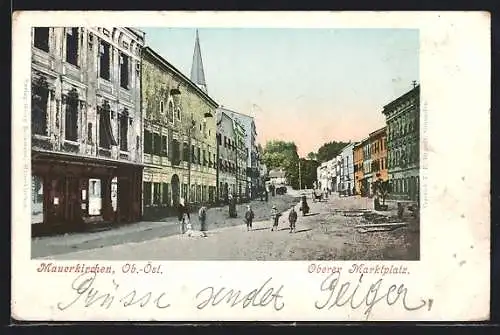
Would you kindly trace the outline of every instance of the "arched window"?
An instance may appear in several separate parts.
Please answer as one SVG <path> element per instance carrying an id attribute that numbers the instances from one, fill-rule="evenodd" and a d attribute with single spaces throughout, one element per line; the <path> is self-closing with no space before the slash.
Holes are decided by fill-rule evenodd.
<path id="1" fill-rule="evenodd" d="M 71 141 L 77 141 L 78 137 L 77 131 L 78 127 L 78 106 L 79 104 L 78 93 L 74 87 L 68 93 L 66 100 L 65 123 L 65 139 Z"/>

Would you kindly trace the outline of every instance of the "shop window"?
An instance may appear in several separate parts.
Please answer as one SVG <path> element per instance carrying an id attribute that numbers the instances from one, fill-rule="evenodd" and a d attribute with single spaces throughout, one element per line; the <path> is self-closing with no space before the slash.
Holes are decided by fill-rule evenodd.
<path id="1" fill-rule="evenodd" d="M 187 186 L 187 184 L 183 184 L 182 187 L 182 197 L 185 201 L 187 205 L 188 200 L 187 199 L 188 184 Z"/>
<path id="2" fill-rule="evenodd" d="M 144 130 L 144 153 L 148 154 L 152 154 L 153 152 L 153 141 L 152 134 L 150 131 L 146 130 Z"/>
<path id="3" fill-rule="evenodd" d="M 100 113 L 99 119 L 100 123 L 99 126 L 99 145 L 101 148 L 110 149 L 112 145 L 115 146 L 117 145 L 116 141 L 113 135 L 111 123 L 111 112 L 110 107 L 108 103 L 104 103 L 102 107 L 99 108 L 99 115 Z"/>
<path id="4" fill-rule="evenodd" d="M 37 48 L 46 52 L 49 52 L 49 28 L 45 27 L 38 27 L 33 29 L 34 31 L 34 46 Z"/>
<path id="5" fill-rule="evenodd" d="M 32 129 L 32 133 L 39 135 L 47 136 L 47 111 L 49 95 L 48 83 L 44 77 L 40 77 L 34 81 L 32 88 L 32 111 L 31 115 Z"/>
<path id="6" fill-rule="evenodd" d="M 93 216 L 101 215 L 102 207 L 101 179 L 89 179 L 88 190 L 88 215 Z"/>
<path id="7" fill-rule="evenodd" d="M 153 204 L 156 205 L 160 205 L 161 203 L 161 183 L 153 183 Z"/>
<path id="8" fill-rule="evenodd" d="M 67 62 L 73 65 L 78 66 L 78 53 L 79 33 L 78 28 L 69 28 L 67 29 L 66 30 L 66 62 Z"/>
<path id="9" fill-rule="evenodd" d="M 68 94 L 66 98 L 65 126 L 65 139 L 71 141 L 77 141 L 78 137 L 77 131 L 78 121 L 78 105 L 79 103 L 77 90 L 73 88 Z"/>
<path id="10" fill-rule="evenodd" d="M 111 59 L 110 44 L 104 41 L 100 41 L 100 48 L 99 50 L 100 54 L 99 63 L 100 66 L 99 71 L 99 77 L 109 81 L 110 79 L 110 69 Z"/>
<path id="11" fill-rule="evenodd" d="M 121 54 L 120 57 L 120 85 L 122 88 L 129 89 L 129 83 L 130 85 L 129 78 L 129 74 L 130 68 L 129 63 L 129 58 L 127 55 Z"/>
<path id="12" fill-rule="evenodd" d="M 145 207 L 149 207 L 151 205 L 152 201 L 152 186 L 151 182 L 144 182 L 143 185 L 143 202 Z"/>
<path id="13" fill-rule="evenodd" d="M 111 182 L 111 204 L 114 212 L 116 212 L 118 207 L 118 181 L 117 177 L 114 177 Z"/>
<path id="14" fill-rule="evenodd" d="M 31 223 L 34 224 L 43 223 L 44 210 L 43 205 L 44 193 L 43 182 L 43 178 L 38 176 L 33 175 L 32 178 L 31 211 Z"/>
<path id="15" fill-rule="evenodd" d="M 168 183 L 162 183 L 162 204 L 169 206 L 170 204 L 170 200 L 169 185 Z"/>
<path id="16" fill-rule="evenodd" d="M 123 151 L 128 151 L 128 130 L 129 124 L 128 111 L 125 109 L 121 115 L 119 116 L 120 138 L 120 150 Z"/>

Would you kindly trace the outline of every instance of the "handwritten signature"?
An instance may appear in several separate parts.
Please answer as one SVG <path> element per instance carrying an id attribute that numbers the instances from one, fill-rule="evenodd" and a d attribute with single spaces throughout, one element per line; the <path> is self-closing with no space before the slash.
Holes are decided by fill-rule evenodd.
<path id="1" fill-rule="evenodd" d="M 165 302 L 166 296 L 166 292 L 154 293 L 150 291 L 139 295 L 136 289 L 128 291 L 124 294 L 120 294 L 118 290 L 120 286 L 113 278 L 112 283 L 114 289 L 106 291 L 97 289 L 95 283 L 97 273 L 93 272 L 91 273 L 83 273 L 76 277 L 72 283 L 72 289 L 76 295 L 67 303 L 59 302 L 56 307 L 62 311 L 66 310 L 73 306 L 76 306 L 77 302 L 82 303 L 84 307 L 99 306 L 106 309 L 111 308 L 116 302 L 120 303 L 123 307 L 137 306 L 143 308 L 152 305 L 157 308 L 164 309 L 171 306 Z"/>
<path id="2" fill-rule="evenodd" d="M 402 284 L 398 286 L 393 284 L 387 290 L 380 290 L 384 279 L 380 279 L 370 285 L 368 291 L 359 290 L 362 283 L 363 274 L 361 274 L 357 283 L 352 283 L 349 281 L 341 283 L 340 276 L 340 272 L 334 272 L 325 278 L 320 285 L 321 292 L 328 292 L 326 300 L 322 302 L 318 301 L 315 302 L 315 307 L 320 310 L 327 308 L 328 310 L 335 307 L 342 307 L 348 304 L 354 310 L 361 308 L 366 307 L 364 313 L 368 320 L 374 306 L 378 303 L 383 302 L 390 306 L 396 304 L 396 302 L 401 301 L 403 308 L 408 311 L 413 311 L 418 310 L 426 306 L 430 312 L 433 303 L 433 299 L 421 299 L 419 303 L 409 306 L 407 300 L 408 289 Z"/>
<path id="3" fill-rule="evenodd" d="M 207 287 L 199 291 L 196 296 L 196 299 L 200 299 L 202 301 L 196 307 L 201 310 L 208 306 L 216 306 L 221 303 L 224 302 L 232 307 L 236 306 L 240 304 L 243 308 L 247 308 L 249 306 L 260 307 L 264 307 L 273 302 L 272 307 L 277 311 L 278 311 L 284 308 L 283 296 L 281 292 L 284 286 L 282 284 L 277 290 L 273 287 L 268 287 L 266 291 L 262 294 L 267 285 L 271 282 L 272 277 L 270 277 L 258 288 L 254 289 L 247 293 L 242 295 L 242 291 L 229 288 L 223 287 L 217 289 L 212 286 Z"/>

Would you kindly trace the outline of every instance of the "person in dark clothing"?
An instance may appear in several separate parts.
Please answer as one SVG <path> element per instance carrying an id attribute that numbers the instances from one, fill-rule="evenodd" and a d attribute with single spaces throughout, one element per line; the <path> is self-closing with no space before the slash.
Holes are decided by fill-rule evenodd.
<path id="1" fill-rule="evenodd" d="M 306 197 L 305 194 L 302 198 L 301 204 L 300 211 L 302 211 L 302 215 L 304 216 L 308 214 L 309 212 L 309 207 L 307 203 Z"/>
<path id="2" fill-rule="evenodd" d="M 295 206 L 292 206 L 289 213 L 290 232 L 291 233 L 296 231 L 297 211 L 296 213 L 295 208 Z"/>
<path id="3" fill-rule="evenodd" d="M 245 220 L 247 227 L 247 231 L 253 230 L 252 229 L 252 225 L 254 217 L 254 213 L 250 205 L 247 205 L 247 210 L 245 214 Z"/>
<path id="4" fill-rule="evenodd" d="M 186 205 L 185 204 L 184 199 L 181 199 L 178 208 L 178 217 L 180 225 L 180 229 L 182 235 L 186 232 L 186 226 L 190 219 L 189 211 Z"/>
<path id="5" fill-rule="evenodd" d="M 200 230 L 205 238 L 206 236 L 207 238 L 206 230 L 207 232 L 207 226 L 206 222 L 207 216 L 207 209 L 206 207 L 202 205 L 198 212 L 199 220 L 201 228 Z"/>
<path id="6" fill-rule="evenodd" d="M 275 205 L 272 206 L 271 216 L 273 221 L 273 225 L 271 229 L 271 231 L 277 230 L 278 228 L 279 218 L 281 215 L 281 213 L 279 213 Z"/>

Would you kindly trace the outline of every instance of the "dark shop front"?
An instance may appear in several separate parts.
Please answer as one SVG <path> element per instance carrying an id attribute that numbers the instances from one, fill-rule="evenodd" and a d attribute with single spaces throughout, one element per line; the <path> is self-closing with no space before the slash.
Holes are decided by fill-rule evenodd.
<path id="1" fill-rule="evenodd" d="M 142 193 L 142 174 L 143 166 L 133 163 L 82 157 L 78 157 L 61 154 L 32 152 L 32 235 L 53 234 L 88 230 L 99 225 L 105 226 L 138 221 L 142 215 L 141 201 Z"/>

